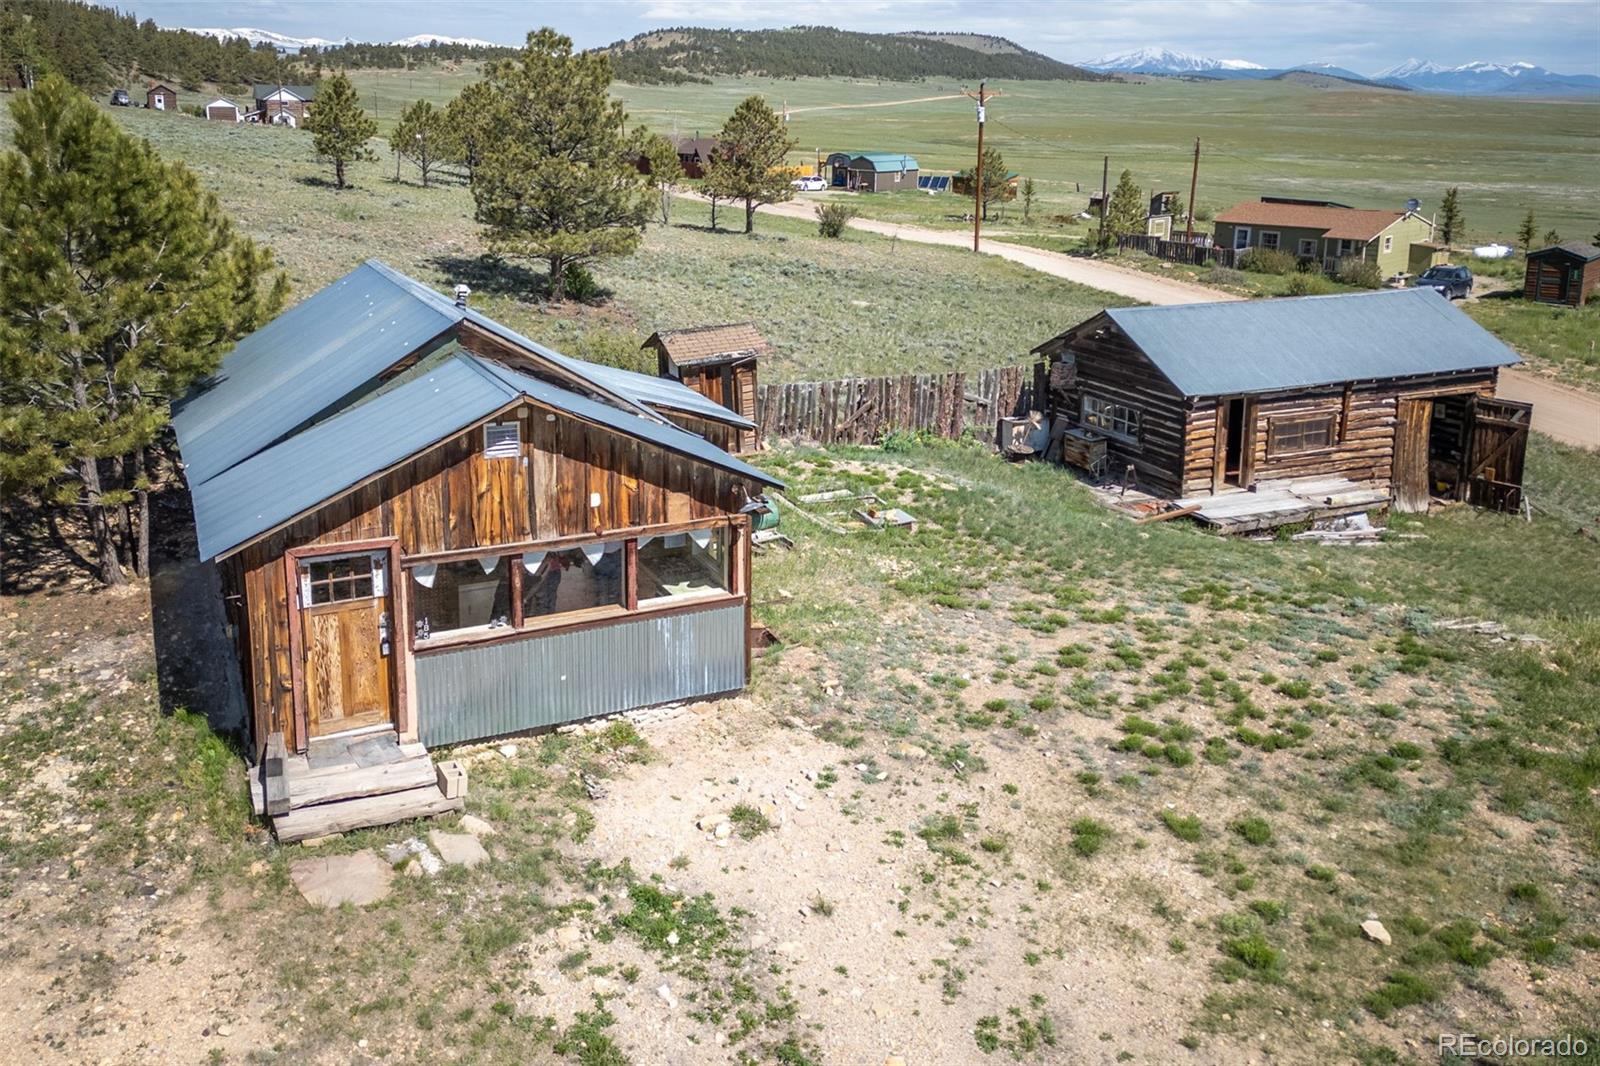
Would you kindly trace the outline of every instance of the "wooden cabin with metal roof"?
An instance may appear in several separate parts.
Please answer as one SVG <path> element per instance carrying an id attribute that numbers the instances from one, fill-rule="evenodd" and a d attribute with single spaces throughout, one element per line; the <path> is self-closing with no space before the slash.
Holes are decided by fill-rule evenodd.
<path id="1" fill-rule="evenodd" d="M 682 413 L 741 432 L 753 423 L 680 384 L 565 357 L 375 261 L 369 261 L 242 340 L 213 376 L 175 406 L 174 424 L 191 492 L 200 557 L 218 563 L 250 708 L 258 803 L 283 840 L 447 810 L 427 748 L 537 729 L 648 705 L 708 697 L 742 689 L 749 670 L 750 515 L 773 478 L 673 422 Z"/>
<path id="2" fill-rule="evenodd" d="M 1061 420 L 1061 455 L 1090 457 L 1100 473 L 1213 515 L 1252 513 L 1253 529 L 1307 509 L 1324 513 L 1390 504 L 1401 510 L 1426 510 L 1432 495 L 1506 508 L 1517 507 L 1531 407 L 1494 398 L 1499 368 L 1521 361 L 1510 349 L 1431 289 L 1409 289 L 1331 296 L 1107 309 L 1033 349 L 1049 361 L 1049 413 Z M 1290 486 L 1282 507 L 1264 505 L 1268 490 Z"/>
<path id="3" fill-rule="evenodd" d="M 1569 240 L 1528 253 L 1526 263 L 1524 297 L 1531 301 L 1583 307 L 1600 282 L 1600 247 L 1586 242 Z"/>
<path id="4" fill-rule="evenodd" d="M 656 351 L 659 376 L 680 383 L 754 423 L 756 411 L 759 360 L 770 352 L 770 346 L 751 322 L 656 331 L 641 347 Z M 745 453 L 759 448 L 759 434 L 754 428 L 744 429 L 697 419 L 692 422 L 679 418 L 677 423 L 699 433 L 733 453 Z"/>

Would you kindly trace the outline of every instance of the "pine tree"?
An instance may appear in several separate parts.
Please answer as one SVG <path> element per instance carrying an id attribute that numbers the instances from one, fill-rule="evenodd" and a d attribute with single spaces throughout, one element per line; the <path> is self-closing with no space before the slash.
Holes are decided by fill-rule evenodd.
<path id="1" fill-rule="evenodd" d="M 1547 247 L 1555 245 L 1560 243 L 1562 239 L 1558 231 L 1552 227 L 1543 234 L 1543 245 Z"/>
<path id="2" fill-rule="evenodd" d="M 489 86 L 482 82 L 474 82 L 466 87 L 446 105 L 444 111 L 446 127 L 452 132 L 451 145 L 454 149 L 454 159 L 466 167 L 470 184 L 485 150 L 493 135 L 493 116 L 494 96 Z"/>
<path id="3" fill-rule="evenodd" d="M 1036 195 L 1035 185 L 1032 178 L 1025 178 L 1022 183 L 1021 191 L 1023 203 L 1023 218 L 1024 222 L 1030 221 L 1031 209 L 1035 201 Z"/>
<path id="4" fill-rule="evenodd" d="M 1147 209 L 1141 187 L 1134 183 L 1130 170 L 1124 170 L 1111 194 L 1106 221 L 1107 244 L 1122 235 L 1143 234 L 1146 225 Z"/>
<path id="5" fill-rule="evenodd" d="M 39 74 L 47 67 L 33 22 L 19 10 L 7 6 L 0 9 L 0 75 L 14 77 L 22 89 L 32 89 Z"/>
<path id="6" fill-rule="evenodd" d="M 792 199 L 793 191 L 788 175 L 783 169 L 787 155 L 797 142 L 789 136 L 780 116 L 757 94 L 741 102 L 721 128 L 707 168 L 707 181 L 729 199 L 743 200 L 745 208 L 745 234 L 753 233 L 756 206 Z"/>
<path id="7" fill-rule="evenodd" d="M 442 159 L 452 154 L 453 140 L 446 118 L 446 113 L 425 100 L 418 100 L 404 110 L 389 137 L 391 149 L 398 155 L 411 161 L 419 169 L 422 187 L 428 187 L 430 173 Z"/>
<path id="8" fill-rule="evenodd" d="M 360 105 L 357 90 L 342 71 L 323 82 L 318 90 L 315 104 L 306 118 L 306 126 L 312 132 L 314 150 L 317 155 L 333 162 L 337 189 L 347 188 L 346 167 L 347 163 L 376 161 L 377 156 L 366 144 L 377 132 L 377 124 Z"/>
<path id="9" fill-rule="evenodd" d="M 1529 208 L 1518 230 L 1518 240 L 1522 247 L 1525 255 L 1531 250 L 1531 246 L 1537 234 L 1535 213 Z"/>
<path id="10" fill-rule="evenodd" d="M 1014 196 L 1007 181 L 1006 165 L 1001 152 L 993 147 L 983 150 L 983 186 L 981 203 L 983 220 L 987 220 L 989 205 Z M 973 195 L 973 183 L 975 179 L 975 168 L 970 167 L 957 174 L 958 184 L 965 188 L 968 195 Z"/>
<path id="11" fill-rule="evenodd" d="M 684 179 L 684 170 L 677 149 L 670 140 L 659 134 L 653 134 L 642 127 L 635 132 L 639 142 L 639 157 L 645 160 L 649 169 L 648 180 L 657 192 L 659 200 L 659 215 L 662 225 L 669 225 L 674 186 Z"/>
<path id="12" fill-rule="evenodd" d="M 1448 249 L 1456 239 L 1460 237 L 1464 228 L 1464 217 L 1460 206 L 1458 187 L 1450 187 L 1445 191 L 1440 208 L 1440 241 Z"/>
<path id="13" fill-rule="evenodd" d="M 149 456 L 168 422 L 168 403 L 214 369 L 235 338 L 260 326 L 281 306 L 286 287 L 283 276 L 271 277 L 271 254 L 235 232 L 216 201 L 185 167 L 164 163 L 146 142 L 130 137 L 63 78 L 49 74 L 11 103 L 15 147 L 0 157 L 0 490 L 34 494 L 46 506 L 80 508 L 87 519 L 96 573 L 106 585 L 124 583 L 123 562 L 144 574 L 148 557 Z M 137 538 L 131 550 L 120 541 L 119 529 Z M 141 514 L 135 530 L 130 504 Z"/>
<path id="14" fill-rule="evenodd" d="M 608 97 L 612 69 L 605 53 L 573 53 L 572 40 L 547 28 L 530 33 L 520 57 L 493 64 L 486 80 L 494 95 L 495 138 L 485 147 L 472 184 L 477 216 L 491 250 L 500 254 L 546 261 L 552 298 L 564 299 L 567 267 L 603 256 L 631 254 L 637 247 L 652 205 L 645 177 L 638 172 L 631 138 L 624 133 L 625 114 L 621 104 Z"/>

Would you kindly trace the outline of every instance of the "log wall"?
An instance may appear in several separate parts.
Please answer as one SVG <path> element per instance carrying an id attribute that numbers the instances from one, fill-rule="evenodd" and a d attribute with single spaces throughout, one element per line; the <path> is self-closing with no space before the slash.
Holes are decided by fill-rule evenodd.
<path id="1" fill-rule="evenodd" d="M 1086 394 L 1134 408 L 1141 412 L 1136 440 L 1108 437 L 1109 473 L 1118 479 L 1130 464 L 1135 470 L 1135 481 L 1140 487 L 1173 496 L 1180 495 L 1184 479 L 1185 430 L 1190 413 L 1184 399 L 1136 346 L 1117 330 L 1108 326 L 1076 337 L 1063 357 L 1072 359 L 1073 366 L 1052 393 L 1052 413 L 1066 415 L 1074 425 L 1082 422 L 1082 399 Z"/>

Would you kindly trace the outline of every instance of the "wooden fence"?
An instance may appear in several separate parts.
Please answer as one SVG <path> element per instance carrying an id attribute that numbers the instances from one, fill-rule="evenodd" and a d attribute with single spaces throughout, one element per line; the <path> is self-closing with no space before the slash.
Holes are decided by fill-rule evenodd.
<path id="1" fill-rule="evenodd" d="M 1135 250 L 1166 260 L 1200 266 L 1214 264 L 1230 268 L 1236 267 L 1238 254 L 1235 250 L 1207 244 L 1167 240 L 1152 236 L 1138 235 L 1122 235 L 1117 238 L 1118 251 Z"/>
<path id="2" fill-rule="evenodd" d="M 945 438 L 958 439 L 970 427 L 977 438 L 993 444 L 998 419 L 1026 413 L 1033 400 L 1036 376 L 1043 367 L 1013 366 L 976 372 L 892 377 L 835 379 L 830 381 L 759 385 L 756 419 L 762 439 L 788 438 L 824 444 L 860 444 L 877 442 L 890 430 L 926 431 Z"/>

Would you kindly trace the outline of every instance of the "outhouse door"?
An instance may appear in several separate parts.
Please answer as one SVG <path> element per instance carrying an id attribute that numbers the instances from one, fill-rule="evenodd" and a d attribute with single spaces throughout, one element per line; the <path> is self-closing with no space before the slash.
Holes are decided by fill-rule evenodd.
<path id="1" fill-rule="evenodd" d="M 1397 414 L 1391 476 L 1394 510 L 1406 513 L 1426 513 L 1430 499 L 1429 460 L 1432 401 L 1426 398 L 1402 398 L 1397 401 Z"/>
<path id="2" fill-rule="evenodd" d="M 387 550 L 304 558 L 298 560 L 298 589 L 307 737 L 311 738 L 387 725 L 394 721 L 393 630 Z"/>

